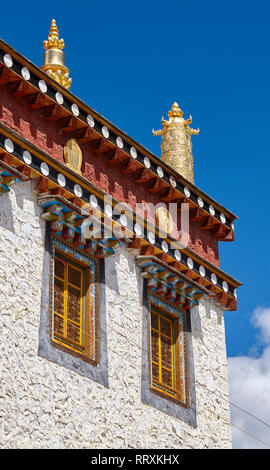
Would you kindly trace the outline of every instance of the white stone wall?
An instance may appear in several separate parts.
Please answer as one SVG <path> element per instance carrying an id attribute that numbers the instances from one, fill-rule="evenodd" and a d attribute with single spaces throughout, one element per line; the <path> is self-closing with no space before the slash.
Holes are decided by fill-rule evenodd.
<path id="1" fill-rule="evenodd" d="M 42 278 L 45 229 L 45 223 L 40 217 L 41 211 L 36 202 L 36 195 L 31 189 L 31 182 L 14 185 L 11 192 L 0 196 L 0 388 L 0 444 L 2 448 L 179 448 L 226 448 L 231 446 L 228 403 L 218 395 L 228 399 L 227 372 L 223 312 L 211 301 L 203 301 L 199 308 L 193 309 L 191 316 L 196 387 L 197 428 L 193 427 L 148 405 L 141 402 L 142 281 L 134 261 L 134 254 L 123 248 L 117 250 L 117 256 L 106 259 L 106 282 L 109 388 L 38 356 L 40 310 L 42 282 L 48 282 Z"/>

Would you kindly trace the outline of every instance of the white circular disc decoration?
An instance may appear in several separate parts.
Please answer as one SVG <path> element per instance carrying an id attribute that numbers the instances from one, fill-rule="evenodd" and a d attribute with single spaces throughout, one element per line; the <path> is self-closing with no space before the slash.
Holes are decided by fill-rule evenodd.
<path id="1" fill-rule="evenodd" d="M 201 265 L 199 268 L 199 272 L 202 277 L 205 277 L 205 273 L 206 274 L 204 266 Z"/>
<path id="2" fill-rule="evenodd" d="M 222 287 L 224 291 L 224 292 L 228 292 L 228 283 L 225 281 L 222 282 Z"/>
<path id="3" fill-rule="evenodd" d="M 170 183 L 172 187 L 176 187 L 176 181 L 174 177 L 172 176 L 170 176 Z"/>
<path id="4" fill-rule="evenodd" d="M 64 103 L 64 99 L 63 95 L 59 92 L 56 92 L 55 94 L 55 98 L 58 104 L 62 105 Z"/>
<path id="5" fill-rule="evenodd" d="M 119 136 L 116 138 L 116 143 L 119 148 L 123 148 L 123 144 L 124 146 L 122 138 Z"/>
<path id="6" fill-rule="evenodd" d="M 9 54 L 5 54 L 3 58 L 4 60 L 5 65 L 10 68 L 10 66 L 11 68 L 13 64 L 13 60 L 12 58 Z"/>
<path id="7" fill-rule="evenodd" d="M 136 159 L 137 157 L 137 150 L 133 147 L 131 147 L 130 150 L 130 154 L 132 157 L 132 158 Z"/>
<path id="8" fill-rule="evenodd" d="M 110 204 L 105 204 L 105 213 L 108 217 L 112 217 L 112 208 Z"/>
<path id="9" fill-rule="evenodd" d="M 98 206 L 98 202 L 96 196 L 94 195 L 90 195 L 89 201 L 92 207 L 95 208 Z"/>
<path id="10" fill-rule="evenodd" d="M 143 232 L 142 226 L 138 223 L 136 222 L 134 225 L 134 230 L 136 234 L 136 235 L 141 236 Z"/>
<path id="11" fill-rule="evenodd" d="M 82 189 L 80 185 L 76 184 L 74 186 L 74 192 L 77 197 L 81 197 L 82 195 Z"/>
<path id="12" fill-rule="evenodd" d="M 128 222 L 127 218 L 125 214 L 121 214 L 120 219 L 120 224 L 125 227 L 127 226 Z"/>
<path id="13" fill-rule="evenodd" d="M 237 300 L 237 289 L 234 289 L 234 296 Z"/>
<path id="14" fill-rule="evenodd" d="M 147 236 L 150 243 L 153 244 L 155 243 L 155 234 L 152 232 L 148 232 L 148 235 Z"/>
<path id="15" fill-rule="evenodd" d="M 95 125 L 95 121 L 93 117 L 89 114 L 88 114 L 87 118 L 87 122 L 90 127 L 93 128 Z"/>
<path id="16" fill-rule="evenodd" d="M 102 129 L 102 133 L 105 138 L 108 138 L 109 136 L 109 131 L 107 127 L 105 126 L 103 126 Z"/>
<path id="17" fill-rule="evenodd" d="M 63 187 L 66 185 L 66 179 L 64 175 L 62 174 L 58 174 L 58 178 L 57 179 L 60 186 Z"/>
<path id="18" fill-rule="evenodd" d="M 144 163 L 145 167 L 149 169 L 151 167 L 151 163 L 148 157 L 144 157 Z"/>
<path id="19" fill-rule="evenodd" d="M 71 107 L 71 109 L 72 113 L 76 116 L 79 116 L 80 112 L 78 107 L 77 104 L 73 103 Z"/>
<path id="20" fill-rule="evenodd" d="M 177 248 L 174 253 L 175 259 L 178 261 L 182 260 L 181 259 L 181 253 Z"/>
<path id="21" fill-rule="evenodd" d="M 194 264 L 192 259 L 189 257 L 187 260 L 187 265 L 189 269 L 193 269 Z"/>
<path id="22" fill-rule="evenodd" d="M 185 196 L 189 198 L 190 196 L 190 191 L 188 187 L 186 185 L 184 188 L 184 192 Z"/>
<path id="23" fill-rule="evenodd" d="M 220 215 L 220 219 L 223 224 L 227 223 L 226 222 L 226 218 L 224 214 L 222 212 Z"/>
<path id="24" fill-rule="evenodd" d="M 45 81 L 44 80 L 40 80 L 38 84 L 39 86 L 40 91 L 44 93 L 48 92 L 47 91 L 47 85 Z"/>
<path id="25" fill-rule="evenodd" d="M 162 246 L 162 250 L 166 253 L 168 252 L 168 245 L 166 241 L 164 240 L 163 239 L 161 246 Z"/>
<path id="26" fill-rule="evenodd" d="M 30 152 L 25 150 L 23 153 L 23 159 L 25 163 L 30 165 L 32 162 L 32 157 L 30 153 Z"/>
<path id="27" fill-rule="evenodd" d="M 4 140 L 5 149 L 8 151 L 6 152 L 13 153 L 14 149 L 14 145 L 12 141 L 8 138 Z"/>
<path id="28" fill-rule="evenodd" d="M 215 209 L 214 208 L 210 203 L 209 207 L 209 211 L 212 216 L 216 215 L 215 214 Z"/>
<path id="29" fill-rule="evenodd" d="M 164 172 L 162 168 L 163 167 L 158 166 L 157 169 L 157 173 L 160 178 L 162 178 L 164 176 Z"/>
<path id="30" fill-rule="evenodd" d="M 48 165 L 44 162 L 42 162 L 40 166 L 41 171 L 44 176 L 48 176 L 49 174 L 49 169 Z"/>
<path id="31" fill-rule="evenodd" d="M 215 274 L 213 272 L 211 275 L 211 280 L 214 285 L 218 284 L 217 283 L 217 278 Z"/>
<path id="32" fill-rule="evenodd" d="M 21 72 L 23 78 L 27 81 L 29 80 L 31 75 L 30 76 L 30 72 L 27 67 L 22 67 Z"/>
<path id="33" fill-rule="evenodd" d="M 202 207 L 204 206 L 204 202 L 202 198 L 199 196 L 197 199 L 199 207 L 203 208 Z"/>

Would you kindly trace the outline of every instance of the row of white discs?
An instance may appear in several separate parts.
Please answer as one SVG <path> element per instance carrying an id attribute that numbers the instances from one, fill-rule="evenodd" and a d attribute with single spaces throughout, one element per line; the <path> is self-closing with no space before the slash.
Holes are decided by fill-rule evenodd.
<path id="1" fill-rule="evenodd" d="M 21 73 L 23 78 L 28 81 L 31 77 L 30 70 L 26 67 L 22 67 Z M 13 59 L 9 54 L 5 54 L 3 58 L 5 65 L 10 68 L 13 64 Z M 39 88 L 42 93 L 47 93 L 47 83 L 43 80 L 39 80 L 38 84 Z M 64 101 L 63 95 L 58 91 L 55 94 L 55 98 L 58 104 L 63 105 Z M 79 107 L 74 102 L 71 106 L 71 110 L 73 114 L 78 117 L 80 113 Z M 103 136 L 107 139 L 109 138 L 110 134 L 109 130 L 107 126 L 103 126 L 101 130 Z M 95 125 L 95 121 L 93 117 L 89 114 L 87 117 L 88 124 L 92 129 Z M 119 135 L 116 139 L 116 143 L 119 148 L 122 149 L 124 145 L 123 139 Z M 151 162 L 149 158 L 145 156 L 143 161 L 146 168 L 151 169 Z M 157 175 L 161 178 L 165 177 L 164 176 L 164 172 L 162 167 L 158 166 L 156 170 Z M 132 146 L 129 151 L 131 156 L 135 159 L 137 158 L 137 152 L 136 148 Z M 200 208 L 203 208 L 205 204 L 201 196 L 198 196 L 197 201 Z M 169 178 L 172 187 L 176 187 L 177 183 L 174 177 L 171 174 Z M 187 198 L 191 197 L 190 196 L 190 190 L 186 185 L 184 188 L 184 193 Z M 215 216 L 215 208 L 210 203 L 209 208 L 209 213 L 213 216 Z M 221 222 L 224 224 L 226 223 L 226 217 L 222 212 L 219 217 Z M 234 229 L 234 226 L 232 222 L 232 229 Z"/>
<path id="2" fill-rule="evenodd" d="M 5 148 L 11 155 L 14 151 L 14 145 L 10 138 L 6 138 L 4 144 Z M 40 170 L 42 174 L 46 177 L 48 177 L 50 173 L 50 169 L 46 162 L 42 162 L 40 166 Z M 23 153 L 23 159 L 26 164 L 31 165 L 32 161 L 32 156 L 29 151 L 25 150 Z M 57 176 L 57 180 L 59 185 L 64 188 L 66 185 L 66 180 L 65 176 L 61 172 Z M 143 232 L 143 228 L 137 221 L 134 225 L 134 231 L 138 237 L 142 236 Z M 74 194 L 78 197 L 82 197 L 83 192 L 81 186 L 78 184 L 74 184 Z M 90 205 L 94 208 L 98 208 L 98 201 L 95 195 L 91 194 L 89 199 Z M 111 204 L 105 204 L 104 210 L 106 215 L 109 217 L 112 217 L 113 211 Z M 119 220 L 121 225 L 125 227 L 129 224 L 125 214 L 121 214 Z M 155 244 L 155 235 L 153 232 L 149 231 L 147 235 L 148 240 L 151 244 Z M 169 250 L 168 244 L 164 239 L 161 244 L 162 249 L 166 254 Z M 177 261 L 181 261 L 181 254 L 180 250 L 176 249 L 174 251 L 174 256 Z M 192 270 L 194 266 L 193 260 L 189 257 L 187 260 L 187 264 L 188 268 Z M 204 278 L 206 273 L 204 266 L 201 265 L 199 268 L 200 275 Z M 211 275 L 211 280 L 214 285 L 218 284 L 217 283 L 217 278 L 213 272 Z M 228 290 L 228 285 L 226 281 L 223 281 L 222 286 L 224 291 L 227 292 Z"/>
<path id="3" fill-rule="evenodd" d="M 14 143 L 9 139 L 5 139 L 5 148 L 9 153 L 13 153 L 14 149 Z M 13 59 L 9 54 L 5 54 L 3 59 L 6 66 L 10 68 L 13 66 Z M 23 151 L 23 159 L 29 166 L 32 162 L 32 157 L 29 151 Z M 44 162 L 42 162 L 40 168 L 43 175 L 48 177 L 49 173 L 49 166 Z M 29 69 L 27 67 L 23 67 L 21 71 L 23 78 L 28 81 L 31 76 Z M 66 183 L 66 179 L 64 175 L 59 173 L 57 177 L 57 181 L 61 187 L 65 187 Z M 61 105 L 64 103 L 64 96 L 59 92 L 55 92 L 55 100 Z M 77 197 L 82 197 L 82 189 L 79 184 L 74 184 L 74 192 Z M 47 91 L 47 83 L 43 80 L 39 80 L 39 88 L 41 92 L 46 93 Z M 78 107 L 74 102 L 71 107 L 71 111 L 75 116 L 79 116 L 80 112 Z M 139 223 L 135 223 L 134 228 L 135 232 L 138 236 L 142 235 L 142 228 Z M 95 124 L 94 118 L 88 114 L 87 119 L 89 126 L 93 128 Z M 94 207 L 98 205 L 96 197 L 92 194 L 90 197 L 90 204 Z M 109 138 L 109 130 L 106 126 L 102 126 L 102 133 L 105 138 Z M 122 138 L 119 135 L 116 139 L 117 146 L 121 149 L 124 145 Z M 155 236 L 153 232 L 148 232 L 148 239 L 153 245 L 155 242 Z M 130 147 L 130 154 L 135 160 L 137 157 L 137 151 L 134 147 Z M 148 157 L 144 157 L 144 164 L 146 168 L 151 169 L 151 163 Z M 111 206 L 107 204 L 105 207 L 105 212 L 109 216 L 113 215 Z M 161 166 L 157 166 L 157 173 L 160 178 L 164 177 L 164 172 Z M 120 217 L 120 222 L 123 226 L 127 225 L 126 217 L 123 213 Z M 162 243 L 162 249 L 166 254 L 168 251 L 168 245 L 165 239 Z M 181 253 L 177 248 L 174 253 L 177 261 L 181 261 Z M 200 195 L 197 200 L 199 207 L 204 208 L 204 202 Z M 217 284 L 217 277 L 213 272 L 210 279 L 214 285 Z M 193 269 L 193 260 L 188 257 L 187 264 L 189 269 Z M 205 269 L 201 264 L 199 271 L 201 276 L 205 278 Z M 186 197 L 190 197 L 190 189 L 185 185 L 184 192 Z M 209 204 L 209 212 L 213 217 L 215 214 L 215 210 L 213 206 Z M 170 182 L 173 187 L 176 187 L 176 181 L 174 177 L 170 175 Z M 228 292 L 228 285 L 226 281 L 223 281 L 222 286 L 224 291 Z M 221 212 L 220 217 L 221 222 L 225 224 L 226 222 L 226 216 Z"/>

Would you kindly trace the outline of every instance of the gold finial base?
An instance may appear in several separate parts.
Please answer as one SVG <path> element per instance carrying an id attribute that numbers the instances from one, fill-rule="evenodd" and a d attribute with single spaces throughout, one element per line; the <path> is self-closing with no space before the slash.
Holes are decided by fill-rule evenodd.
<path id="1" fill-rule="evenodd" d="M 71 87 L 72 80 L 69 76 L 69 69 L 65 65 L 65 57 L 63 49 L 65 45 L 63 39 L 59 39 L 59 33 L 54 18 L 51 23 L 48 39 L 44 41 L 44 45 L 45 51 L 44 53 L 43 66 L 40 68 L 45 71 L 48 75 L 54 79 L 61 85 L 67 89 Z"/>
<path id="2" fill-rule="evenodd" d="M 198 135 L 199 129 L 196 130 L 189 127 L 192 121 L 191 115 L 186 121 L 183 117 L 183 112 L 179 107 L 178 103 L 174 102 L 171 109 L 168 113 L 169 120 L 162 119 L 163 128 L 155 132 L 153 129 L 153 135 L 162 135 L 161 150 L 162 150 L 161 159 L 176 171 L 190 181 L 194 183 L 193 159 L 191 137 L 192 134 Z"/>

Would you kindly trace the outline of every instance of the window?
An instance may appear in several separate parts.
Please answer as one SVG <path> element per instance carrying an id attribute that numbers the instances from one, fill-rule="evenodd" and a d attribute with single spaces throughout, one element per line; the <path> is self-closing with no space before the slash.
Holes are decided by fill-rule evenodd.
<path id="1" fill-rule="evenodd" d="M 150 309 L 149 346 L 150 361 L 149 362 L 151 387 L 152 391 L 179 402 L 184 405 L 188 406 L 188 393 L 187 388 L 188 384 L 186 379 L 187 373 L 187 363 L 186 358 L 187 349 L 185 339 L 184 313 L 167 303 L 156 297 L 151 294 L 149 302 Z"/>
<path id="2" fill-rule="evenodd" d="M 84 359 L 96 362 L 98 358 L 97 317 L 96 306 L 97 284 L 97 262 L 89 257 L 85 256 L 75 249 L 59 240 L 54 239 L 53 244 L 54 248 L 53 252 L 52 277 L 52 301 L 51 326 L 52 340 L 55 345 L 69 352 L 74 355 L 79 355 Z"/>

